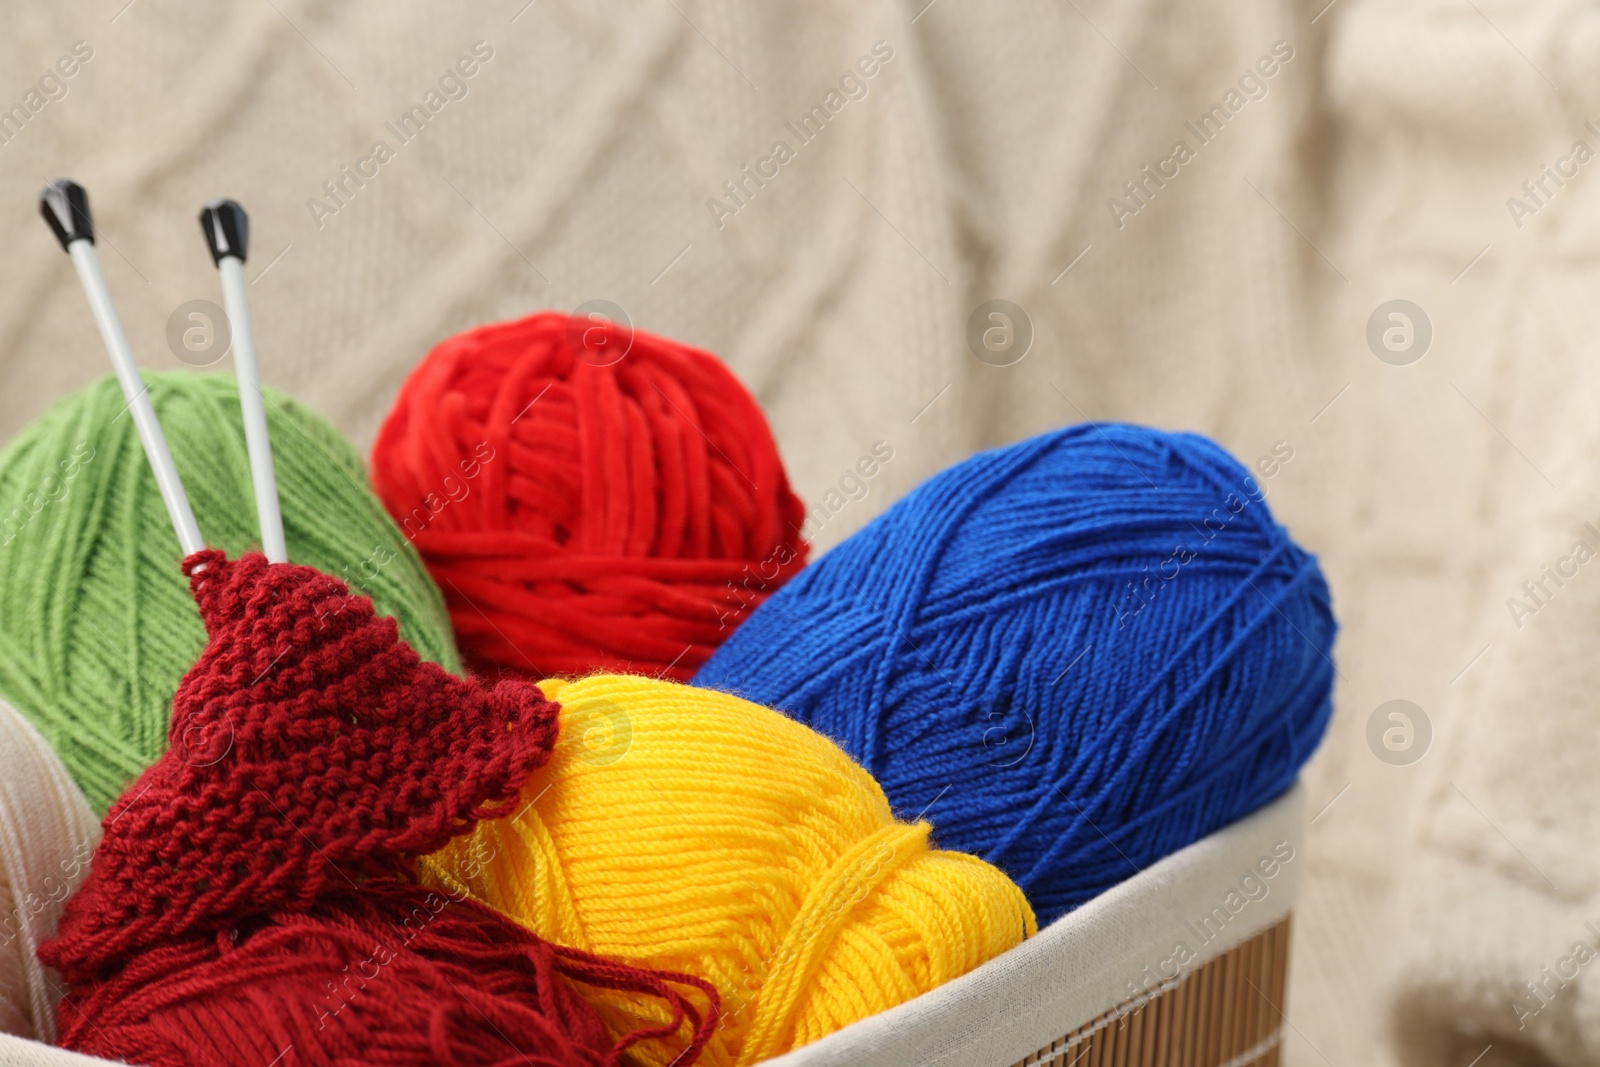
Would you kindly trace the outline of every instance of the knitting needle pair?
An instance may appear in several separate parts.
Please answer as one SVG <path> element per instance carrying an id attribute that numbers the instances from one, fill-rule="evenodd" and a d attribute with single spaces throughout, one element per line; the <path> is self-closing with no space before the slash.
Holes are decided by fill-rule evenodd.
<path id="1" fill-rule="evenodd" d="M 67 178 L 46 184 L 40 195 L 40 211 L 73 263 L 89 303 L 185 557 L 206 547 L 99 266 L 87 194 L 83 187 Z M 248 243 L 248 215 L 232 200 L 212 200 L 204 205 L 199 220 L 210 252 L 221 277 L 264 555 L 272 563 L 288 562 L 243 273 Z"/>

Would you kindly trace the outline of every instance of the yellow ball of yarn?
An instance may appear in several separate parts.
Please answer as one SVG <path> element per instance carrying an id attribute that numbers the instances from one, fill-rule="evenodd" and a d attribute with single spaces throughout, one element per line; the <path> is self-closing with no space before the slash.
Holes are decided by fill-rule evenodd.
<path id="1" fill-rule="evenodd" d="M 1001 871 L 974 857 L 931 848 L 928 823 L 899 823 L 875 780 L 829 740 L 780 714 L 723 693 L 631 676 L 599 675 L 576 681 L 539 683 L 548 698 L 561 703 L 562 740 L 549 766 L 529 780 L 517 809 L 422 861 L 423 880 L 496 908 L 549 940 L 651 968 L 695 974 L 712 981 L 722 998 L 722 1022 L 700 1062 L 717 1067 L 757 1063 L 919 995 L 982 964 L 1037 931 L 1026 897 Z M 590 998 L 619 1031 L 660 1022 L 621 997 L 599 992 Z"/>

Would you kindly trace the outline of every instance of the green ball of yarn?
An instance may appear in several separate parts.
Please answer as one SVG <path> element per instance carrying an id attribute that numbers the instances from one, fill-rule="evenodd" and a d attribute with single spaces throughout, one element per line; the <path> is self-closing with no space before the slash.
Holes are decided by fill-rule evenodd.
<path id="1" fill-rule="evenodd" d="M 0 623 L 0 691 L 46 736 L 94 807 L 103 813 L 129 782 L 165 751 L 170 704 L 179 682 L 205 646 L 205 631 L 180 569 L 182 555 L 118 384 L 109 376 L 54 405 L 0 452 Z M 421 656 L 459 674 L 460 663 L 443 601 L 412 547 L 373 494 L 359 454 L 330 424 L 296 401 L 264 389 L 289 559 L 339 577 L 399 623 L 401 634 Z M 144 372 L 143 376 L 207 544 L 235 555 L 260 543 L 237 387 L 231 375 Z"/>

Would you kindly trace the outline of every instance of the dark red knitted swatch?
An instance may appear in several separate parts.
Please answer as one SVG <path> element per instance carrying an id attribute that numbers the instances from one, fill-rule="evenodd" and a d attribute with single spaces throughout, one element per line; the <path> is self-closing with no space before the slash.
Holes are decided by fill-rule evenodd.
<path id="1" fill-rule="evenodd" d="M 505 815 L 529 772 L 548 761 L 556 739 L 558 709 L 531 684 L 503 680 L 490 691 L 421 660 L 367 600 L 314 569 L 206 550 L 184 561 L 210 642 L 174 696 L 168 751 L 110 808 L 88 879 L 66 906 L 58 934 L 38 952 L 70 985 L 60 1010 L 62 1044 L 146 1065 L 264 1063 L 487 1064 L 513 1060 L 543 1064 L 613 1064 L 637 1040 L 676 1033 L 686 1019 L 692 1034 L 682 1064 L 693 1061 L 716 1019 L 716 993 L 700 979 L 640 970 L 546 944 L 489 910 L 423 890 L 412 880 L 412 862 L 484 818 Z M 663 1027 L 613 1042 L 596 1014 L 560 976 L 666 1000 Z M 698 1011 L 672 982 L 701 990 L 706 1007 Z"/>

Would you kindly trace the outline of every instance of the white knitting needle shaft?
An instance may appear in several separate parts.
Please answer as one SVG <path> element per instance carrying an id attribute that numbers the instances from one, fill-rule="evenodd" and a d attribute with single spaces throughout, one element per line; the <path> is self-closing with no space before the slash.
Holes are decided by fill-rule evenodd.
<path id="1" fill-rule="evenodd" d="M 281 563 L 288 561 L 267 422 L 256 359 L 247 297 L 241 261 L 228 255 L 219 264 L 227 313 L 229 317 L 235 366 L 264 554 L 270 562 Z"/>
<path id="2" fill-rule="evenodd" d="M 70 243 L 67 250 L 75 267 L 107 350 L 162 498 L 185 556 L 201 550 L 205 546 L 179 476 L 102 274 L 92 240 L 80 237 Z"/>
<path id="3" fill-rule="evenodd" d="M 201 226 L 221 278 L 230 333 L 263 551 L 270 563 L 288 562 L 269 434 L 259 376 L 243 268 L 244 257 L 248 254 L 248 216 L 235 201 L 218 199 L 205 205 L 200 216 Z"/>

